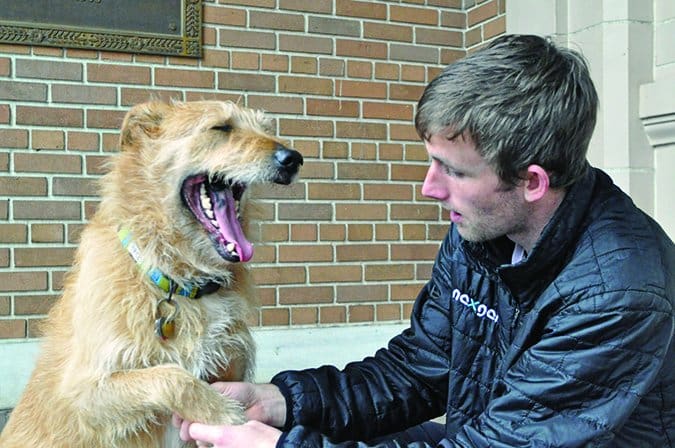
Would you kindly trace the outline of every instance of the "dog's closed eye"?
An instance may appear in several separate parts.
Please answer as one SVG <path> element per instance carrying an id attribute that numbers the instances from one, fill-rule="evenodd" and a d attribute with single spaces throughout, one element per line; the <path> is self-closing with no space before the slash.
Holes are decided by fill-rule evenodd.
<path id="1" fill-rule="evenodd" d="M 230 124 L 223 124 L 221 125 L 213 126 L 212 129 L 224 132 L 231 132 L 233 128 L 232 127 Z"/>

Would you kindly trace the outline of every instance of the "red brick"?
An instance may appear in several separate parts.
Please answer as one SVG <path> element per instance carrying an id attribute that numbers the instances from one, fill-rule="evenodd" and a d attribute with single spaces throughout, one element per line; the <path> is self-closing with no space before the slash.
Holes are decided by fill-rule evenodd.
<path id="1" fill-rule="evenodd" d="M 288 325 L 290 316 L 289 315 L 290 311 L 286 308 L 278 308 L 274 309 L 261 309 L 261 317 L 262 325 L 265 326 Z"/>
<path id="2" fill-rule="evenodd" d="M 231 68 L 235 70 L 258 70 L 260 67 L 260 58 L 257 53 L 243 52 L 232 52 L 231 61 Z"/>
<path id="3" fill-rule="evenodd" d="M 377 160 L 377 146 L 373 143 L 355 142 L 352 143 L 350 155 L 353 160 Z"/>
<path id="4" fill-rule="evenodd" d="M 52 180 L 53 192 L 54 196 L 97 196 L 99 192 L 98 189 L 97 179 L 93 178 L 71 178 L 57 177 Z"/>
<path id="5" fill-rule="evenodd" d="M 277 11 L 273 12 L 266 12 L 253 10 L 249 12 L 249 27 L 253 28 L 279 30 L 297 31 L 304 32 L 305 24 L 305 20 L 303 15 L 299 14 L 293 14 L 281 13 Z"/>
<path id="6" fill-rule="evenodd" d="M 70 151 L 97 151 L 99 148 L 99 133 L 87 132 L 68 131 L 67 134 L 68 144 L 67 146 Z M 112 118 L 113 121 L 109 123 L 104 122 L 109 118 L 103 116 L 96 118 L 92 118 L 92 120 L 97 119 L 102 119 L 101 126 L 112 126 L 120 119 L 118 114 L 118 116 Z"/>
<path id="7" fill-rule="evenodd" d="M 305 221 L 312 221 L 331 220 L 333 216 L 332 207 L 330 204 L 314 203 L 309 204 L 305 203 L 293 204 L 295 203 L 278 203 L 278 220 Z"/>
<path id="8" fill-rule="evenodd" d="M 83 120 L 83 111 L 79 109 L 49 107 L 45 106 L 40 107 L 34 106 L 20 106 L 16 105 L 16 120 L 17 124 L 24 125 L 49 126 L 62 127 L 82 127 L 84 123 Z"/>
<path id="9" fill-rule="evenodd" d="M 256 284 L 261 285 L 275 285 L 299 283 L 304 283 L 306 279 L 305 268 L 303 267 L 273 267 L 257 266 L 252 272 Z"/>
<path id="10" fill-rule="evenodd" d="M 388 24 L 373 22 L 366 22 L 364 25 L 364 37 L 384 40 L 389 41 L 394 41 L 413 42 L 413 28 L 410 26 Z"/>
<path id="11" fill-rule="evenodd" d="M 33 224 L 31 227 L 31 242 L 36 243 L 51 243 L 64 242 L 64 226 L 61 224 Z"/>
<path id="12" fill-rule="evenodd" d="M 61 150 L 65 148 L 65 135 L 63 131 L 41 130 L 31 130 L 32 140 L 32 149 L 37 150 L 46 149 L 57 150 Z"/>
<path id="13" fill-rule="evenodd" d="M 104 64 L 89 63 L 87 66 L 87 81 L 94 82 L 120 84 L 143 84 L 148 85 L 151 81 L 151 68 L 134 65 Z"/>
<path id="14" fill-rule="evenodd" d="M 0 196 L 45 196 L 47 193 L 47 182 L 45 178 L 31 177 L 4 177 L 0 178 Z"/>
<path id="15" fill-rule="evenodd" d="M 333 261 L 333 251 L 331 247 L 326 245 L 303 245 L 296 244 L 292 245 L 278 245 L 279 257 L 279 261 L 282 262 L 328 262 Z"/>
<path id="16" fill-rule="evenodd" d="M 15 271 L 13 272 L 0 272 L 0 292 L 21 291 L 28 291 L 47 290 L 47 272 L 19 271 Z"/>
<path id="17" fill-rule="evenodd" d="M 26 320 L 22 319 L 12 319 L 10 320 L 0 320 L 0 339 L 22 338 L 26 337 Z"/>
<path id="18" fill-rule="evenodd" d="M 393 284 L 391 287 L 391 300 L 402 301 L 411 301 L 415 299 L 424 285 L 423 283 L 407 283 L 405 284 Z"/>
<path id="19" fill-rule="evenodd" d="M 387 4 L 376 2 L 377 3 L 372 2 L 348 0 L 336 0 L 335 5 L 335 10 L 337 15 L 342 16 L 358 17 L 362 18 L 379 19 L 384 20 L 387 16 Z"/>
<path id="20" fill-rule="evenodd" d="M 335 95 L 339 97 L 375 98 L 386 98 L 387 94 L 387 87 L 386 83 L 379 82 L 357 81 L 351 81 L 337 80 L 335 87 Z"/>
<path id="21" fill-rule="evenodd" d="M 336 129 L 335 136 L 339 138 L 347 138 L 375 140 L 385 140 L 387 132 L 386 124 L 378 123 L 371 123 L 358 121 L 356 122 L 352 121 L 344 122 L 341 121 L 336 123 Z"/>
<path id="22" fill-rule="evenodd" d="M 439 10 L 436 8 L 423 8 L 403 6 L 391 5 L 390 8 L 390 20 L 397 22 L 413 23 L 417 24 L 432 25 L 437 25 L 439 22 Z"/>
<path id="23" fill-rule="evenodd" d="M 373 224 L 348 224 L 348 241 L 371 241 L 373 238 Z"/>
<path id="24" fill-rule="evenodd" d="M 60 220 L 77 220 L 81 219 L 81 203 L 78 201 L 15 201 L 13 203 L 13 215 L 15 219 Z"/>
<path id="25" fill-rule="evenodd" d="M 314 242 L 318 241 L 318 226 L 315 224 L 291 224 L 291 239 L 294 241 L 309 241 Z"/>
<path id="26" fill-rule="evenodd" d="M 10 297 L 4 296 L 0 296 L 0 315 L 9 315 L 11 308 L 10 301 Z"/>
<path id="27" fill-rule="evenodd" d="M 80 156 L 65 154 L 52 154 L 16 153 L 14 156 L 14 168 L 16 172 L 56 173 L 67 174 L 67 173 L 78 174 L 82 172 L 82 165 Z"/>
<path id="28" fill-rule="evenodd" d="M 275 34 L 271 32 L 253 31 L 243 31 L 239 30 L 219 29 L 219 42 L 222 47 L 229 48 L 235 47 L 244 48 L 252 48 L 270 50 L 276 49 L 276 38 Z"/>
<path id="29" fill-rule="evenodd" d="M 178 90 L 161 89 L 141 88 L 137 88 L 121 87 L 121 97 L 120 104 L 123 106 L 129 106 L 154 100 L 160 100 L 168 103 L 171 99 L 177 100 L 183 100 L 183 93 Z"/>
<path id="30" fill-rule="evenodd" d="M 321 152 L 321 156 L 325 159 L 347 159 L 349 156 L 349 146 L 347 142 L 341 142 L 325 141 Z"/>
<path id="31" fill-rule="evenodd" d="M 391 204 L 390 209 L 390 219 L 398 221 L 401 220 L 439 220 L 439 209 L 437 205 L 433 204 Z"/>
<path id="32" fill-rule="evenodd" d="M 360 203 L 348 204 L 340 203 L 335 206 L 336 219 L 340 221 L 369 220 L 378 221 L 387 219 L 386 204 L 366 204 Z"/>
<path id="33" fill-rule="evenodd" d="M 27 243 L 27 226 L 24 224 L 0 224 L 0 243 Z"/>
<path id="34" fill-rule="evenodd" d="M 359 117 L 359 105 L 357 101 L 324 99 L 319 99 L 307 98 L 307 115 L 317 115 L 333 117 L 339 116 L 342 117 Z"/>
<path id="35" fill-rule="evenodd" d="M 318 323 L 318 308 L 314 307 L 294 307 L 290 309 L 291 313 L 291 325 L 303 325 L 314 324 Z"/>
<path id="36" fill-rule="evenodd" d="M 340 262 L 349 261 L 371 261 L 386 260 L 388 256 L 388 249 L 387 245 L 381 244 L 349 244 L 345 245 L 336 245 L 336 261 Z"/>
<path id="37" fill-rule="evenodd" d="M 401 320 L 401 308 L 400 304 L 377 304 L 375 309 L 376 313 L 376 321 L 396 321 Z"/>
<path id="38" fill-rule="evenodd" d="M 387 55 L 387 45 L 380 42 L 340 39 L 336 41 L 336 56 L 359 57 L 373 59 L 386 59 Z"/>
<path id="39" fill-rule="evenodd" d="M 376 240 L 381 241 L 390 241 L 399 240 L 400 238 L 399 226 L 396 224 L 375 224 L 376 236 Z"/>
<path id="40" fill-rule="evenodd" d="M 261 58 L 261 62 L 262 70 L 270 71 L 283 72 L 288 71 L 289 65 L 289 59 L 287 55 L 273 54 L 263 54 Z"/>
<path id="41" fill-rule="evenodd" d="M 365 302 L 384 301 L 388 299 L 388 289 L 387 285 L 338 285 L 337 288 L 336 298 L 338 303 L 359 302 Z"/>
<path id="42" fill-rule="evenodd" d="M 236 26 L 246 26 L 246 12 L 244 9 L 217 7 L 213 7 L 204 3 L 202 11 L 203 21 L 206 24 L 212 24 Z"/>
<path id="43" fill-rule="evenodd" d="M 490 18 L 495 17 L 499 13 L 498 4 L 498 0 L 491 0 L 475 8 L 469 10 L 467 14 L 468 20 L 468 27 L 471 27 Z"/>
<path id="44" fill-rule="evenodd" d="M 53 84 L 51 88 L 52 90 L 52 101 L 58 103 L 98 104 L 101 105 L 117 105 L 117 89 L 114 87 L 92 86 L 86 86 L 78 84 Z"/>
<path id="45" fill-rule="evenodd" d="M 320 323 L 325 324 L 329 324 L 342 323 L 346 322 L 347 318 L 347 311 L 346 307 L 342 306 L 325 306 L 319 308 L 319 319 Z"/>
<path id="46" fill-rule="evenodd" d="M 377 62 L 375 65 L 375 79 L 398 80 L 399 78 L 399 65 L 397 64 Z"/>
<path id="47" fill-rule="evenodd" d="M 403 239 L 407 241 L 420 240 L 424 240 L 426 237 L 426 226 L 423 224 L 402 224 L 402 231 L 403 229 L 402 235 Z"/>
<path id="48" fill-rule="evenodd" d="M 211 71 L 195 70 L 187 70 L 164 68 L 155 68 L 155 76 L 154 81 L 156 86 L 162 86 L 189 87 L 196 88 L 213 88 L 215 80 L 214 73 Z"/>
<path id="49" fill-rule="evenodd" d="M 414 266 L 410 264 L 375 264 L 365 266 L 365 281 L 382 281 L 405 280 L 414 280 Z"/>
<path id="50" fill-rule="evenodd" d="M 300 286 L 298 287 L 279 287 L 279 304 L 284 305 L 312 304 L 327 303 L 333 303 L 333 288 L 330 286 Z"/>
<path id="51" fill-rule="evenodd" d="M 370 322 L 374 321 L 374 307 L 371 305 L 357 305 L 349 307 L 349 322 Z"/>
<path id="52" fill-rule="evenodd" d="M 308 37 L 305 35 L 291 35 L 281 34 L 279 37 L 279 49 L 282 51 L 317 54 L 333 54 L 333 42 L 331 38 L 317 37 Z"/>
<path id="53" fill-rule="evenodd" d="M 262 109 L 269 113 L 297 114 L 296 115 L 302 114 L 303 110 L 303 99 L 296 97 L 283 97 L 275 95 L 257 95 L 249 94 L 247 106 L 254 109 Z"/>
<path id="54" fill-rule="evenodd" d="M 293 119 L 279 119 L 279 133 L 284 136 L 304 136 L 325 137 L 329 137 L 333 136 L 333 122 L 331 121 Z"/>
<path id="55" fill-rule="evenodd" d="M 222 72 L 218 74 L 218 89 L 225 90 L 238 90 L 262 92 L 273 92 L 275 88 L 275 79 L 272 75 L 252 74 L 222 73 Z"/>
<path id="56" fill-rule="evenodd" d="M 414 243 L 410 244 L 397 244 L 391 246 L 391 260 L 433 260 L 436 256 L 439 246 L 438 244 L 430 243 Z"/>
<path id="57" fill-rule="evenodd" d="M 363 118 L 375 118 L 391 120 L 400 120 L 411 121 L 413 117 L 413 106 L 410 104 L 400 104 L 388 102 L 384 103 L 368 102 L 363 102 Z"/>
<path id="58" fill-rule="evenodd" d="M 87 127 L 92 128 L 114 129 L 118 129 L 120 128 L 124 117 L 126 113 L 125 111 L 88 109 L 87 114 Z"/>
<path id="59" fill-rule="evenodd" d="M 356 282 L 361 281 L 362 271 L 362 267 L 359 265 L 349 265 L 341 262 L 339 265 L 325 266 L 318 265 L 309 267 L 309 280 L 310 284 L 325 283 Z"/>
<path id="60" fill-rule="evenodd" d="M 279 93 L 297 93 L 323 95 L 332 95 L 333 91 L 333 81 L 329 79 L 307 77 L 285 76 L 280 76 L 278 82 Z"/>
<path id="61" fill-rule="evenodd" d="M 391 169 L 391 179 L 394 180 L 417 181 L 422 182 L 425 178 L 428 167 L 424 165 L 408 165 L 392 164 Z"/>
<path id="62" fill-rule="evenodd" d="M 14 301 L 14 315 L 43 315 L 47 314 L 59 297 L 58 295 L 31 295 L 29 296 L 15 296 Z"/>
<path id="63" fill-rule="evenodd" d="M 27 148 L 28 144 L 28 132 L 24 130 L 14 129 L 0 129 L 0 146 L 4 148 Z"/>
<path id="64" fill-rule="evenodd" d="M 341 179 L 368 180 L 387 180 L 388 176 L 388 168 L 386 164 L 380 163 L 362 163 L 346 162 L 344 163 L 338 163 L 338 178 Z"/>
<path id="65" fill-rule="evenodd" d="M 422 94 L 424 90 L 425 86 L 421 85 L 405 84 L 391 84 L 389 87 L 389 98 L 393 100 L 399 100 L 418 101 Z"/>
<path id="66" fill-rule="evenodd" d="M 40 267 L 63 266 L 69 266 L 72 264 L 75 248 L 43 247 L 45 248 L 16 248 L 14 252 L 15 254 L 15 265 L 18 267 Z"/>
<path id="67" fill-rule="evenodd" d="M 332 13 L 333 0 L 281 0 L 279 5 L 280 9 L 294 10 L 306 12 L 325 13 Z"/>
<path id="68" fill-rule="evenodd" d="M 320 224 L 319 228 L 320 240 L 323 241 L 344 241 L 346 238 L 346 229 L 345 225 L 341 224 Z"/>
<path id="69" fill-rule="evenodd" d="M 337 184 L 330 182 L 332 183 L 310 183 L 308 186 L 308 199 L 313 200 L 357 200 L 361 198 L 360 185 L 355 183 L 343 183 Z"/>
<path id="70" fill-rule="evenodd" d="M 409 201 L 413 199 L 413 188 L 408 184 L 402 184 L 388 183 L 384 184 L 364 184 L 364 200 L 378 200 L 401 201 Z"/>

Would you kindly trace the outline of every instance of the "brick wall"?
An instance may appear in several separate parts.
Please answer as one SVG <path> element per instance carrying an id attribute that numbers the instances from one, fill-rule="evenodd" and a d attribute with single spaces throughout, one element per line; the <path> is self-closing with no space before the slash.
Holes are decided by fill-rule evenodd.
<path id="1" fill-rule="evenodd" d="M 448 224 L 439 207 L 419 195 L 427 160 L 412 125 L 415 104 L 424 87 L 443 66 L 505 30 L 505 0 L 414 0 L 404 1 L 298 0 L 214 0 L 204 2 L 203 58 L 196 59 L 0 44 L 0 339 L 39 337 L 37 325 L 58 297 L 84 225 L 97 209 L 96 181 L 103 172 L 102 164 L 116 149 L 118 128 L 128 107 L 151 97 L 191 100 L 207 98 L 228 99 L 270 112 L 279 133 L 306 157 L 301 182 L 289 188 L 257 189 L 254 193 L 260 204 L 258 235 L 265 243 L 257 246 L 254 269 L 262 307 L 251 323 L 264 326 L 332 324 L 405 320 L 419 288 L 429 276 L 431 263 Z"/>

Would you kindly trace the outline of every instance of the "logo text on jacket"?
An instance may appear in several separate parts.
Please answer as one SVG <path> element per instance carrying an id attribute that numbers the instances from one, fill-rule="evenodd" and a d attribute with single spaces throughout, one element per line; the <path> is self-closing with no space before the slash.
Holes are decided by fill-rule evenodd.
<path id="1" fill-rule="evenodd" d="M 477 316 L 482 318 L 486 317 L 494 322 L 498 322 L 499 317 L 494 309 L 489 308 L 485 305 L 475 300 L 457 289 L 454 289 L 452 292 L 453 299 L 472 309 Z"/>

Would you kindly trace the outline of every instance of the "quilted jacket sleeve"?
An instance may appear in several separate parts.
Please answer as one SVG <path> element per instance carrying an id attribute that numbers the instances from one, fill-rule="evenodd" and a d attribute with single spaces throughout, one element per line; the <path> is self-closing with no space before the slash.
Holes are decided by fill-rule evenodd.
<path id="1" fill-rule="evenodd" d="M 429 312 L 421 313 L 421 308 L 434 308 L 426 286 L 419 294 L 411 320 L 411 327 L 390 341 L 387 349 L 380 350 L 373 356 L 362 361 L 349 364 L 342 370 L 329 366 L 301 371 L 289 371 L 278 374 L 272 380 L 282 391 L 287 400 L 287 428 L 293 428 L 282 446 L 367 446 L 363 445 L 330 445 L 326 439 L 319 442 L 320 435 L 308 428 L 319 430 L 334 440 L 368 440 L 381 435 L 402 430 L 409 426 L 443 414 L 447 400 L 448 362 L 436 336 L 437 330 L 430 332 L 426 326 L 436 318 L 428 319 Z"/>
<path id="2" fill-rule="evenodd" d="M 654 385 L 668 355 L 673 336 L 673 312 L 671 304 L 662 296 L 642 291 L 620 290 L 585 297 L 563 309 L 546 322 L 542 338 L 529 347 L 521 347 L 523 351 L 496 387 L 500 396 L 492 401 L 484 413 L 470 424 L 463 427 L 449 446 L 458 447 L 597 447 L 610 445 L 614 436 L 635 409 L 641 399 Z"/>

